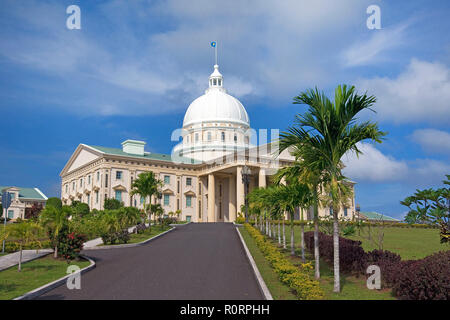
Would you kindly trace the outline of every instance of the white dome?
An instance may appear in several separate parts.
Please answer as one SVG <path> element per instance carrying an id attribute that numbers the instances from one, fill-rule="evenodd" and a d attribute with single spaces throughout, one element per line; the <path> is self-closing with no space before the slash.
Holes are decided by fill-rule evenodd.
<path id="1" fill-rule="evenodd" d="M 241 102 L 227 93 L 223 87 L 223 81 L 222 76 L 218 70 L 218 66 L 214 65 L 215 70 L 210 77 L 210 88 L 206 90 L 205 94 L 197 98 L 191 103 L 186 112 L 183 123 L 183 127 L 197 123 L 208 122 L 230 122 L 247 126 L 249 126 L 249 117 L 244 107 Z"/>

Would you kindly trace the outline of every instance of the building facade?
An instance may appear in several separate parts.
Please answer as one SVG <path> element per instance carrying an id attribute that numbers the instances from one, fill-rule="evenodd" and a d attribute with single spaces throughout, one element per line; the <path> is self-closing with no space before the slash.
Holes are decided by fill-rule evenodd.
<path id="1" fill-rule="evenodd" d="M 193 101 L 186 111 L 182 128 L 179 133 L 180 143 L 175 146 L 171 155 L 145 152 L 145 141 L 127 140 L 122 143 L 122 148 L 113 148 L 80 144 L 75 151 L 61 172 L 61 197 L 63 204 L 70 204 L 74 201 L 81 201 L 88 204 L 91 209 L 101 210 L 105 199 L 114 198 L 123 202 L 125 206 L 132 206 L 142 209 L 144 200 L 137 195 L 131 195 L 131 185 L 141 172 L 153 171 L 158 178 L 164 182 L 161 198 L 146 199 L 145 202 L 160 203 L 166 214 L 170 212 L 181 211 L 179 219 L 195 222 L 234 222 L 238 216 L 244 203 L 243 168 L 249 169 L 249 191 L 259 187 L 266 187 L 270 182 L 270 176 L 280 167 L 289 166 L 294 160 L 287 150 L 281 153 L 277 152 L 276 145 L 268 143 L 257 146 L 251 143 L 256 132 L 250 128 L 249 116 L 241 102 L 227 93 L 218 66 L 214 65 L 214 71 L 209 78 L 209 87 L 202 96 Z M 350 207 L 341 209 L 340 216 L 351 218 L 354 212 L 354 199 Z M 321 208 L 320 215 L 329 215 L 329 209 Z M 311 217 L 312 212 L 306 215 Z"/>
<path id="2" fill-rule="evenodd" d="M 44 207 L 48 198 L 47 199 L 46 195 L 37 188 L 33 188 L 13 187 L 0 186 L 0 193 L 7 192 L 12 194 L 10 207 L 8 209 L 6 213 L 7 217 L 12 220 L 15 220 L 19 218 L 24 219 L 28 218 L 27 214 L 29 209 L 36 205 Z M 1 203 L 1 196 L 0 198 L 0 205 Z"/>

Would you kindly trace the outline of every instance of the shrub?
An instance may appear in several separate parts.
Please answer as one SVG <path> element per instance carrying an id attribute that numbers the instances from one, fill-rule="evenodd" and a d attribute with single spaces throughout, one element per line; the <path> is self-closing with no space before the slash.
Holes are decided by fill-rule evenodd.
<path id="1" fill-rule="evenodd" d="M 120 201 L 116 199 L 105 199 L 104 204 L 104 209 L 107 210 L 111 210 L 120 209 L 122 206 L 123 208 L 123 202 Z"/>
<path id="2" fill-rule="evenodd" d="M 141 234 L 145 232 L 148 228 L 145 224 L 141 223 L 137 224 L 135 228 L 133 230 L 134 233 Z"/>
<path id="3" fill-rule="evenodd" d="M 377 250 L 372 250 L 374 251 L 367 252 L 365 256 L 365 269 L 370 265 L 376 265 L 380 267 L 381 274 L 382 280 L 382 287 L 387 288 L 392 287 L 398 277 L 398 274 L 401 270 L 401 257 L 397 254 L 393 253 L 389 251 Z"/>
<path id="4" fill-rule="evenodd" d="M 58 235 L 58 255 L 66 259 L 67 260 L 71 260 L 79 258 L 80 253 L 83 248 L 83 244 L 86 240 L 86 236 L 75 232 L 68 232 L 65 227 Z"/>
<path id="5" fill-rule="evenodd" d="M 365 252 L 361 246 L 361 242 L 339 237 L 339 250 L 340 270 L 345 273 L 350 273 L 355 272 L 359 274 L 364 270 L 365 263 L 364 265 Z M 332 265 L 334 260 L 334 255 L 333 236 L 327 235 L 319 232 L 319 249 L 321 257 L 323 257 L 325 261 Z M 305 241 L 306 247 L 310 252 L 314 252 L 314 232 L 310 231 L 305 233 Z"/>
<path id="6" fill-rule="evenodd" d="M 238 217 L 236 220 L 236 224 L 244 224 L 245 222 L 245 218 L 243 217 Z"/>
<path id="7" fill-rule="evenodd" d="M 403 300 L 449 300 L 450 296 L 450 251 L 446 251 L 437 253 L 420 260 L 412 261 L 405 261 L 401 263 L 401 272 L 398 272 L 397 277 L 393 286 L 393 291 L 394 295 Z"/>
<path id="8" fill-rule="evenodd" d="M 301 268 L 299 268 L 294 265 L 269 241 L 264 238 L 258 230 L 248 224 L 244 224 L 245 228 L 254 239 L 257 245 L 278 275 L 280 280 L 294 290 L 298 298 L 306 300 L 322 299 L 324 294 L 317 280 L 311 279 L 309 273 L 312 267 L 310 264 L 303 264 Z"/>
<path id="9" fill-rule="evenodd" d="M 158 220 L 160 224 L 166 226 L 171 224 L 175 224 L 177 221 L 177 219 L 175 218 L 170 217 L 166 217 L 164 218 L 159 218 Z"/>

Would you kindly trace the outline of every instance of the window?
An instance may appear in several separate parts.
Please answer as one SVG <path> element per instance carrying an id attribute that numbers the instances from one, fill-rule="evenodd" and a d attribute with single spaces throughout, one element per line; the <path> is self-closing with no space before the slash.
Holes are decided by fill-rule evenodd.
<path id="1" fill-rule="evenodd" d="M 83 179 L 80 179 L 80 187 L 84 186 L 83 185 Z"/>
<path id="2" fill-rule="evenodd" d="M 186 142 L 189 143 L 189 136 L 186 136 Z"/>
<path id="3" fill-rule="evenodd" d="M 89 174 L 88 179 L 88 184 L 92 183 L 91 182 L 91 177 Z"/>
<path id="4" fill-rule="evenodd" d="M 168 194 L 164 194 L 164 205 L 166 206 L 170 205 L 170 195 Z"/>
<path id="5" fill-rule="evenodd" d="M 180 199 L 177 199 L 177 210 L 181 209 L 180 208 Z"/>
<path id="6" fill-rule="evenodd" d="M 97 181 L 99 181 L 100 177 L 100 172 L 97 172 Z"/>
<path id="7" fill-rule="evenodd" d="M 186 184 L 187 186 L 191 186 L 192 184 L 192 178 L 186 178 Z"/>
<path id="8" fill-rule="evenodd" d="M 90 196 L 91 195 L 87 194 L 87 204 L 90 205 Z"/>
<path id="9" fill-rule="evenodd" d="M 213 84 L 214 86 L 217 85 L 217 79 L 213 79 Z"/>
<path id="10" fill-rule="evenodd" d="M 8 210 L 8 217 L 9 219 L 13 219 L 14 217 L 14 210 Z"/>
<path id="11" fill-rule="evenodd" d="M 134 201 L 134 207 L 137 207 L 137 202 L 135 198 Z"/>
<path id="12" fill-rule="evenodd" d="M 199 134 L 197 133 L 195 133 L 195 142 L 198 142 L 199 140 Z"/>
<path id="13" fill-rule="evenodd" d="M 225 132 L 221 132 L 221 139 L 224 143 L 225 139 Z"/>
<path id="14" fill-rule="evenodd" d="M 177 181 L 177 193 L 180 193 L 180 181 Z"/>
<path id="15" fill-rule="evenodd" d="M 199 190 L 198 191 L 200 196 L 201 194 L 201 183 L 198 184 L 198 188 Z"/>
<path id="16" fill-rule="evenodd" d="M 186 196 L 186 207 L 191 207 L 192 205 L 192 196 Z"/>
<path id="17" fill-rule="evenodd" d="M 105 187 L 108 187 L 108 174 L 105 174 Z"/>
<path id="18" fill-rule="evenodd" d="M 65 191 L 67 194 L 68 190 L 68 184 L 66 184 L 65 187 Z"/>
<path id="19" fill-rule="evenodd" d="M 95 193 L 96 200 L 96 204 L 98 204 L 99 200 L 99 193 L 97 190 Z"/>
<path id="20" fill-rule="evenodd" d="M 329 211 L 330 215 L 333 215 L 333 210 L 330 206 Z"/>
<path id="21" fill-rule="evenodd" d="M 201 201 L 199 200 L 198 204 L 199 218 L 200 220 L 201 218 Z"/>
<path id="22" fill-rule="evenodd" d="M 75 182 L 73 182 L 72 189 L 72 191 L 75 191 Z"/>
<path id="23" fill-rule="evenodd" d="M 237 134 L 234 134 L 234 142 L 237 143 Z"/>
<path id="24" fill-rule="evenodd" d="M 211 132 L 208 132 L 207 135 L 207 140 L 210 142 L 212 139 Z"/>
<path id="25" fill-rule="evenodd" d="M 219 188 L 219 195 L 221 198 L 222 194 L 222 186 L 220 183 Z"/>
<path id="26" fill-rule="evenodd" d="M 186 216 L 186 220 L 187 222 L 191 222 L 191 216 Z"/>
<path id="27" fill-rule="evenodd" d="M 221 86 L 221 79 L 218 79 L 218 85 Z"/>
<path id="28" fill-rule="evenodd" d="M 122 201 L 122 191 L 120 190 L 116 190 L 115 193 L 115 199 L 119 201 Z"/>
<path id="29" fill-rule="evenodd" d="M 166 175 L 164 177 L 164 183 L 166 184 L 170 184 L 170 176 Z"/>
<path id="30" fill-rule="evenodd" d="M 347 217 L 348 215 L 348 208 L 346 207 L 344 207 L 344 216 Z"/>
<path id="31" fill-rule="evenodd" d="M 141 196 L 140 199 L 140 203 L 143 204 L 144 202 L 144 197 Z"/>
<path id="32" fill-rule="evenodd" d="M 116 179 L 118 180 L 122 179 L 122 171 L 116 171 Z"/>

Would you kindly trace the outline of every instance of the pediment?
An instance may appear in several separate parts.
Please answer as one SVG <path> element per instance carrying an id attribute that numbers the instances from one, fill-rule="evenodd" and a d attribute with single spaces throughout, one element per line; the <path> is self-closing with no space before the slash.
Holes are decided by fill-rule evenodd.
<path id="1" fill-rule="evenodd" d="M 69 173 L 85 165 L 94 161 L 102 156 L 102 153 L 84 144 L 80 144 L 74 152 L 60 174 L 61 176 L 65 174 Z"/>

